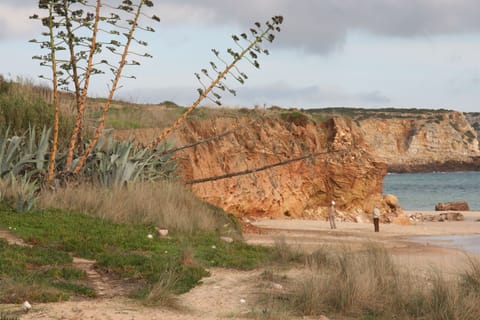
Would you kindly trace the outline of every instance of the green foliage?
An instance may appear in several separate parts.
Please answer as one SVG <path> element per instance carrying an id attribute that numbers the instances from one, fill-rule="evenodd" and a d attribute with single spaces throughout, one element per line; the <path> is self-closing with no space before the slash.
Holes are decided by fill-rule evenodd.
<path id="1" fill-rule="evenodd" d="M 17 136 L 18 135 L 9 136 L 10 130 L 11 129 L 7 128 L 0 132 L 0 178 L 11 174 L 14 176 L 26 174 L 30 177 L 36 174 L 43 174 L 46 169 L 46 157 L 48 146 L 48 141 L 50 134 L 50 130 L 43 129 L 41 135 L 38 140 L 36 136 L 36 130 L 33 128 L 29 128 L 23 135 Z"/>
<path id="2" fill-rule="evenodd" d="M 179 107 L 175 102 L 167 100 L 164 101 L 160 103 L 159 104 L 164 106 L 168 108 L 179 108 Z"/>
<path id="3" fill-rule="evenodd" d="M 144 181 L 153 181 L 162 178 L 167 178 L 171 176 L 175 169 L 175 163 L 171 160 L 169 155 L 159 155 L 155 149 L 151 149 L 139 146 L 128 140 L 124 141 L 114 140 L 112 135 L 102 135 L 95 147 L 95 148 L 83 169 L 83 174 L 89 177 L 95 182 L 106 187 L 121 187 L 131 182 Z"/>
<path id="4" fill-rule="evenodd" d="M 34 180 L 30 180 L 27 176 L 24 176 L 17 178 L 12 174 L 6 178 L 0 179 L 0 201 L 6 204 L 12 208 L 17 212 L 25 212 L 30 211 L 33 207 L 36 201 L 39 188 L 37 184 Z"/>
<path id="5" fill-rule="evenodd" d="M 80 296 L 87 296 L 91 297 L 95 296 L 94 290 L 83 284 L 86 275 L 81 271 L 70 267 L 72 260 L 71 256 L 66 253 L 58 251 L 53 248 L 39 247 L 26 247 L 14 245 L 10 245 L 4 240 L 0 240 L 0 301 L 3 303 L 20 303 L 26 300 L 38 302 L 50 302 L 68 299 L 69 295 L 74 294 Z"/>
<path id="6" fill-rule="evenodd" d="M 96 260 L 98 268 L 118 278 L 136 282 L 142 287 L 154 288 L 166 274 L 173 278 L 171 290 L 175 293 L 181 293 L 189 290 L 208 274 L 205 268 L 211 266 L 218 266 L 251 269 L 270 261 L 271 251 L 267 248 L 250 246 L 238 241 L 228 243 L 220 240 L 217 233 L 198 233 L 187 236 L 173 235 L 163 238 L 157 238 L 154 227 L 146 225 L 116 224 L 106 220 L 101 220 L 78 213 L 58 211 L 47 211 L 27 213 L 20 216 L 11 212 L 0 211 L 0 226 L 5 229 L 10 227 L 12 232 L 24 239 L 29 243 L 42 247 L 45 252 L 58 251 L 58 257 L 54 255 L 51 259 L 68 258 L 72 255 Z M 88 290 L 73 281 L 74 286 L 69 283 L 68 279 L 75 279 L 76 275 L 67 269 L 61 272 L 58 268 L 62 261 L 50 260 L 56 269 L 45 273 L 45 276 L 63 277 L 61 283 L 57 282 L 55 288 L 63 290 L 74 290 L 79 294 L 89 295 Z M 2 251 L 7 255 L 0 259 L 0 265 L 5 266 L 9 255 L 8 251 Z M 6 267 L 12 271 L 25 267 L 21 262 L 13 266 Z M 149 293 L 144 291 L 136 295 L 146 298 Z M 186 253 L 186 247 L 190 248 L 191 254 Z M 154 235 L 153 239 L 147 237 L 148 233 Z"/>
<path id="7" fill-rule="evenodd" d="M 53 117 L 53 107 L 33 89 L 36 89 L 30 84 L 25 83 L 23 84 L 5 80 L 0 77 L 0 125 L 4 127 L 8 126 L 21 133 L 31 127 L 42 127 L 51 125 Z"/>
<path id="8" fill-rule="evenodd" d="M 37 137 L 35 128 L 30 128 L 20 136 L 15 135 L 9 136 L 9 128 L 0 133 L 0 199 L 19 212 L 29 211 L 34 205 L 39 188 L 38 179 L 44 175 L 46 170 L 46 161 L 48 142 L 50 131 L 44 128 L 39 138 Z"/>
<path id="9" fill-rule="evenodd" d="M 55 1 L 39 1 L 38 8 L 46 12 L 42 15 L 34 14 L 29 18 L 40 21 L 47 31 L 42 33 L 40 39 L 33 39 L 29 41 L 38 44 L 41 49 L 47 49 L 47 55 L 36 55 L 32 58 L 40 61 L 40 65 L 51 68 L 56 71 L 59 86 L 69 90 L 72 82 L 75 86 L 74 92 L 88 90 L 87 86 L 80 88 L 81 84 L 92 75 L 110 72 L 115 75 L 124 66 L 108 62 L 118 55 L 126 48 L 128 53 L 133 53 L 137 56 L 152 57 L 146 53 L 130 52 L 126 43 L 134 40 L 140 48 L 149 45 L 144 41 L 134 37 L 133 32 L 129 35 L 128 31 L 139 28 L 149 32 L 155 32 L 151 26 L 140 26 L 137 20 L 143 6 L 152 7 L 154 2 L 142 0 L 135 3 L 131 1 L 124 1 L 116 6 L 103 6 L 100 12 L 101 16 L 96 16 L 96 6 L 84 1 L 66 1 L 62 3 Z M 91 54 L 96 55 L 102 54 L 102 58 L 95 61 L 93 66 L 89 66 Z M 133 60 L 124 61 L 126 65 L 139 65 L 139 61 Z M 100 33 L 99 39 L 94 39 L 90 34 L 95 31 Z M 142 15 L 156 21 L 160 21 L 157 16 Z M 96 50 L 92 53 L 89 48 L 93 45 Z M 100 22 L 100 28 L 96 23 Z M 52 78 L 48 77 L 41 76 L 43 78 Z M 52 68 L 52 63 L 56 65 Z"/>
<path id="10" fill-rule="evenodd" d="M 232 38 L 235 43 L 236 49 L 228 48 L 227 52 L 230 59 L 228 63 L 218 50 L 212 48 L 212 51 L 216 57 L 216 62 L 210 61 L 210 66 L 201 70 L 201 73 L 194 73 L 202 87 L 197 89 L 199 97 L 190 109 L 195 108 L 202 99 L 206 98 L 218 105 L 221 105 L 222 94 L 226 92 L 236 96 L 236 91 L 226 82 L 227 76 L 243 85 L 248 77 L 243 71 L 238 68 L 237 63 L 242 60 L 245 60 L 257 69 L 261 68 L 258 60 L 260 55 L 269 55 L 269 51 L 265 49 L 263 43 L 268 42 L 273 43 L 277 33 L 281 31 L 280 26 L 284 20 L 283 16 L 274 16 L 264 24 L 257 22 L 249 29 L 249 34 L 245 33 L 238 35 L 232 35 Z"/>
<path id="11" fill-rule="evenodd" d="M 310 120 L 308 116 L 301 112 L 297 111 L 291 111 L 293 112 L 286 113 L 282 113 L 280 116 L 281 119 L 287 122 L 292 123 L 298 126 L 306 126 L 309 122 Z"/>

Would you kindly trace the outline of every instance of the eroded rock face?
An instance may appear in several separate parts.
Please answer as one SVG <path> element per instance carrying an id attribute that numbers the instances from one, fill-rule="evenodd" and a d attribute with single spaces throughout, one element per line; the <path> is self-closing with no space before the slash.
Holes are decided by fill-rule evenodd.
<path id="1" fill-rule="evenodd" d="M 458 201 L 454 202 L 449 202 L 437 203 L 435 206 L 435 211 L 454 211 L 452 210 L 461 211 L 469 211 L 469 206 L 467 202 L 463 201 Z"/>
<path id="2" fill-rule="evenodd" d="M 198 196 L 239 216 L 250 216 L 324 218 L 331 200 L 335 200 L 340 217 L 346 220 L 355 220 L 358 215 L 371 214 L 375 202 L 380 203 L 388 212 L 388 207 L 382 199 L 382 184 L 387 168 L 386 164 L 373 156 L 364 140 L 362 133 L 352 121 L 344 118 L 334 118 L 326 122 L 317 123 L 309 122 L 302 126 L 278 120 L 264 119 L 251 124 L 251 119 L 221 119 L 191 122 L 175 134 L 176 145 L 184 145 L 239 127 L 243 128 L 218 140 L 196 146 L 177 154 L 178 172 L 184 181 L 218 176 L 267 166 L 308 154 L 315 154 L 314 157 L 246 175 L 191 185 L 192 189 Z"/>
<path id="3" fill-rule="evenodd" d="M 360 127 L 367 142 L 371 145 L 374 152 L 380 159 L 388 163 L 389 171 L 394 172 L 417 172 L 469 170 L 480 170 L 480 151 L 476 132 L 462 112 L 447 112 L 429 117 L 409 118 L 393 118 L 385 119 L 371 118 L 359 121 Z"/>

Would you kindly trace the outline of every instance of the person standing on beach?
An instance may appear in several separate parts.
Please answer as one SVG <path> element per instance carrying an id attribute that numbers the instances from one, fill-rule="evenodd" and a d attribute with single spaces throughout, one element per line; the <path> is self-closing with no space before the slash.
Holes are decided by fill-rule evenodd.
<path id="1" fill-rule="evenodd" d="M 375 232 L 379 232 L 379 225 L 380 211 L 375 204 L 373 211 L 373 216 L 374 230 Z"/>
<path id="2" fill-rule="evenodd" d="M 335 206 L 335 201 L 332 201 L 331 204 L 331 206 L 329 210 L 329 214 L 328 216 L 330 224 L 331 229 L 336 229 L 335 218 L 336 211 Z"/>

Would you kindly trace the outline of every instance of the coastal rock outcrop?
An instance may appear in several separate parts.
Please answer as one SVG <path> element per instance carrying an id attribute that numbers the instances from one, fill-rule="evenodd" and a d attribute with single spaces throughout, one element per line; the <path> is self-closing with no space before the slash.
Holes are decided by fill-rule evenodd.
<path id="1" fill-rule="evenodd" d="M 366 141 L 373 149 L 378 158 L 388 164 L 388 172 L 422 172 L 445 171 L 480 170 L 480 151 L 477 133 L 463 112 L 440 112 L 429 114 L 418 114 L 406 113 L 385 118 L 373 117 L 357 121 Z"/>
<path id="2" fill-rule="evenodd" d="M 449 202 L 437 203 L 435 206 L 435 211 L 469 211 L 469 206 L 467 202 L 463 201 L 457 201 L 455 202 Z"/>
<path id="3" fill-rule="evenodd" d="M 354 221 L 358 215 L 369 215 L 375 203 L 381 203 L 386 212 L 391 212 L 382 198 L 382 183 L 387 171 L 387 165 L 380 159 L 372 154 L 369 147 L 357 125 L 349 119 L 336 117 L 324 122 L 308 121 L 299 125 L 292 122 L 275 119 L 260 119 L 255 121 L 245 118 L 221 118 L 191 121 L 175 134 L 176 145 L 186 145 L 231 130 L 232 133 L 177 153 L 178 172 L 182 179 L 188 183 L 207 178 L 212 178 L 205 182 L 192 184 L 192 191 L 203 199 L 239 216 L 310 218 L 317 219 L 325 218 L 330 201 L 335 200 L 341 219 Z M 228 178 L 212 179 L 228 175 Z M 240 171 L 250 173 L 237 175 Z"/>

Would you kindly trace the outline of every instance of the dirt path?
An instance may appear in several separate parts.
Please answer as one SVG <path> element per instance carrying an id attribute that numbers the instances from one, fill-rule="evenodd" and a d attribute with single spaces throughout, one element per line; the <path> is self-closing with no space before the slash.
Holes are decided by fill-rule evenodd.
<path id="1" fill-rule="evenodd" d="M 205 319 L 252 319 L 247 317 L 255 306 L 257 289 L 262 270 L 246 271 L 239 271 L 216 268 L 210 270 L 211 276 L 204 279 L 202 284 L 185 294 L 179 297 L 180 306 L 178 310 L 171 310 L 160 307 L 146 307 L 135 301 L 123 297 L 99 298 L 98 299 L 34 305 L 31 312 L 22 316 L 21 319 L 41 320 L 60 319 L 78 320 L 83 319 L 147 320 L 162 319 L 182 320 Z"/>

